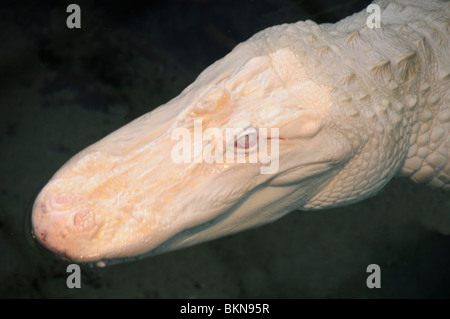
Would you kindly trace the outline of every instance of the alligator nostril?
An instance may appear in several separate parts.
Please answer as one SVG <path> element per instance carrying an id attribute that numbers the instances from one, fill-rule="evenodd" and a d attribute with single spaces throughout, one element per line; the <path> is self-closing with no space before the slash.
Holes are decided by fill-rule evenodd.
<path id="1" fill-rule="evenodd" d="M 92 229 L 95 225 L 95 213 L 92 211 L 88 209 L 83 209 L 74 214 L 73 219 L 73 224 L 76 230 L 82 231 L 86 231 Z"/>

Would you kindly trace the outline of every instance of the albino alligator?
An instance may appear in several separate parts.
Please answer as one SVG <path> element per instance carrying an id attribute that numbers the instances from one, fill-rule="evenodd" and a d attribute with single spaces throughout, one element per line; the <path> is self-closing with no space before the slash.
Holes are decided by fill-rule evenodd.
<path id="1" fill-rule="evenodd" d="M 63 257 L 78 262 L 98 262 L 160 253 L 188 246 L 276 220 L 290 211 L 319 209 L 352 203 L 373 195 L 398 173 L 442 190 L 450 190 L 450 2 L 424 0 L 408 1 L 378 1 L 381 17 L 380 28 L 370 28 L 366 22 L 371 14 L 365 10 L 334 24 L 318 25 L 311 21 L 275 26 L 260 32 L 237 46 L 226 56 L 209 67 L 176 98 L 114 132 L 76 155 L 58 171 L 37 197 L 34 205 L 32 220 L 35 236 L 42 244 Z M 174 150 L 180 142 L 172 137 L 177 129 L 183 128 L 194 136 L 195 120 L 201 120 L 202 129 L 213 128 L 225 133 L 227 128 L 242 128 L 242 132 L 232 142 L 213 139 L 194 139 L 183 145 L 192 146 L 193 152 L 185 153 L 182 161 L 174 159 Z M 267 175 L 260 172 L 266 165 L 261 161 L 250 163 L 250 157 L 263 147 L 279 146 L 278 156 L 271 159 L 277 170 Z M 230 147 L 233 153 L 244 154 L 244 163 L 221 161 Z M 214 154 L 215 161 L 197 160 L 204 154 Z"/>

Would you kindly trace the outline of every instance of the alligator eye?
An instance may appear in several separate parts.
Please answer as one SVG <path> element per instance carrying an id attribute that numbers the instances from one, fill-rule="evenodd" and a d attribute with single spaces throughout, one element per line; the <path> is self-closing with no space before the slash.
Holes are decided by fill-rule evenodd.
<path id="1" fill-rule="evenodd" d="M 255 127 L 248 127 L 239 135 L 235 141 L 235 148 L 239 149 L 240 150 L 248 150 L 252 149 L 256 144 L 257 146 L 258 138 L 258 133 Z"/>

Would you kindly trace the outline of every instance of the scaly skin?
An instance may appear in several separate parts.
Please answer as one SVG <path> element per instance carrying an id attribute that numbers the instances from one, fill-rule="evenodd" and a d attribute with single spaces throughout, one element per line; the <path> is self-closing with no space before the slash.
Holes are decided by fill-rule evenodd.
<path id="1" fill-rule="evenodd" d="M 272 27 L 260 32 L 208 68 L 175 99 L 130 123 L 79 153 L 60 169 L 41 192 L 35 202 L 32 219 L 35 235 L 41 243 L 61 256 L 79 262 L 94 262 L 155 254 L 191 245 L 272 221 L 295 209 L 319 209 L 352 203 L 373 195 L 398 173 L 443 190 L 450 190 L 450 57 L 450 3 L 434 1 L 381 1 L 381 29 L 370 29 L 365 25 L 370 13 L 363 11 L 334 24 L 318 25 L 310 21 Z M 202 119 L 202 129 L 217 128 L 222 132 L 231 127 L 279 128 L 279 136 L 268 129 L 268 149 L 279 143 L 279 157 L 272 160 L 279 170 L 272 174 L 261 174 L 262 163 L 248 163 L 256 150 L 249 141 L 264 137 L 247 130 L 234 142 L 222 145 L 206 139 L 200 147 L 191 140 L 194 151 L 189 158 L 192 163 L 175 163 L 171 154 L 178 141 L 170 139 L 176 128 L 184 128 L 194 136 L 194 121 Z M 212 146 L 222 160 L 226 149 L 245 154 L 246 163 L 197 163 L 200 154 Z"/>

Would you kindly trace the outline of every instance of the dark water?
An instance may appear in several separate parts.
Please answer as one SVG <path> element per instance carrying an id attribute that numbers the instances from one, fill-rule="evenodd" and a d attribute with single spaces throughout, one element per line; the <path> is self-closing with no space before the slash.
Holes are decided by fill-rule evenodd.
<path id="1" fill-rule="evenodd" d="M 54 257 L 35 245 L 29 234 L 29 212 L 35 196 L 56 170 L 75 153 L 131 120 L 176 96 L 206 67 L 229 52 L 233 46 L 268 26 L 308 19 L 318 22 L 334 22 L 367 6 L 368 1 L 217 1 L 178 0 L 133 4 L 129 2 L 79 1 L 82 11 L 82 30 L 68 30 L 65 25 L 67 3 L 63 1 L 31 2 L 3 2 L 0 6 L 0 47 L 0 269 L 0 297 L 20 298 L 128 297 L 133 298 L 287 298 L 330 297 L 371 298 L 450 297 L 450 238 L 440 234 L 450 228 L 450 204 L 448 195 L 402 179 L 394 180 L 376 196 L 355 205 L 318 212 L 295 212 L 272 224 L 191 248 L 143 260 L 100 269 L 82 267 L 82 289 L 66 288 L 67 263 Z M 382 272 L 382 289 L 369 290 L 366 286 L 366 266 L 373 263 L 380 265 Z"/>

